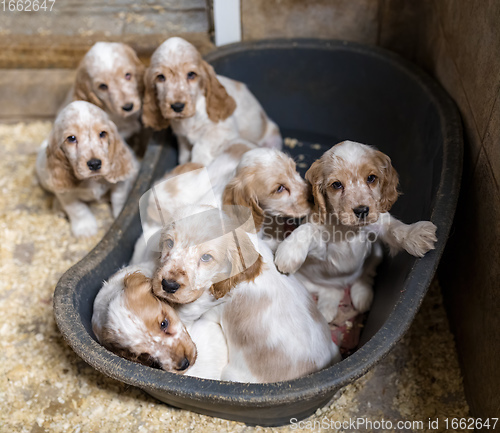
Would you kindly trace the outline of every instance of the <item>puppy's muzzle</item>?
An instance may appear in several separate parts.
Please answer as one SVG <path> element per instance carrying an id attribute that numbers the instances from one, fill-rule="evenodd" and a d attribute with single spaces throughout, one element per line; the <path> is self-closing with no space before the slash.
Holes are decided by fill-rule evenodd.
<path id="1" fill-rule="evenodd" d="M 102 164 L 101 160 L 99 159 L 92 159 L 87 162 L 87 165 L 91 171 L 96 171 L 100 169 Z"/>
<path id="2" fill-rule="evenodd" d="M 127 111 L 125 112 L 129 112 L 133 110 L 134 105 L 133 103 L 129 103 L 127 104 L 123 106 L 122 105 L 122 110 Z"/>
<path id="3" fill-rule="evenodd" d="M 175 111 L 174 112 L 178 113 L 182 112 L 185 106 L 185 104 L 180 102 L 175 102 L 177 103 L 171 104 L 171 108 Z"/>
<path id="4" fill-rule="evenodd" d="M 362 219 L 367 217 L 369 213 L 369 207 L 367 206 L 357 206 L 359 207 L 353 208 L 354 215 L 355 214 L 358 219 Z"/>
<path id="5" fill-rule="evenodd" d="M 164 291 L 168 293 L 174 293 L 179 289 L 180 285 L 179 283 L 178 283 L 174 280 L 170 280 L 162 279 L 162 286 Z"/>

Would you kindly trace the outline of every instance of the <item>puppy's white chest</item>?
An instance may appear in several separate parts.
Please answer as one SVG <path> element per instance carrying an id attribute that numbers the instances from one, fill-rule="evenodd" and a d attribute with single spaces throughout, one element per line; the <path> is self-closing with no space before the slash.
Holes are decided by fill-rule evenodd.
<path id="1" fill-rule="evenodd" d="M 321 278 L 325 277 L 330 278 L 356 276 L 361 272 L 364 262 L 371 252 L 372 248 L 371 242 L 367 241 L 366 236 L 363 232 L 355 233 L 350 233 L 341 240 L 332 241 L 331 233 L 325 231 L 317 241 L 316 247 L 310 253 L 309 257 L 301 270 L 307 272 L 312 279 L 315 279 L 315 275 L 319 268 L 321 268 Z"/>
<path id="2" fill-rule="evenodd" d="M 87 179 L 80 184 L 74 191 L 75 195 L 77 195 L 80 200 L 88 202 L 100 200 L 109 190 L 109 183 L 104 180 Z"/>
<path id="3" fill-rule="evenodd" d="M 171 123 L 173 131 L 177 136 L 181 136 L 186 138 L 190 144 L 195 143 L 200 140 L 207 131 L 211 124 L 206 113 L 206 107 L 205 98 L 200 98 L 196 104 L 196 111 L 194 116 L 188 118 L 172 119 Z"/>

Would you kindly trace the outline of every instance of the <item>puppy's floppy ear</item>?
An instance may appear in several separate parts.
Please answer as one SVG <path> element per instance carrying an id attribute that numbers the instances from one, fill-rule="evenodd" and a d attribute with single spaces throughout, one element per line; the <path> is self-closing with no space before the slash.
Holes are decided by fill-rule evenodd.
<path id="1" fill-rule="evenodd" d="M 108 136 L 109 144 L 108 158 L 111 165 L 109 172 L 105 177 L 108 182 L 114 183 L 125 180 L 131 175 L 134 168 L 133 157 L 131 150 L 126 146 L 124 141 L 118 132 L 116 126 L 113 122 L 109 121 L 109 132 Z"/>
<path id="2" fill-rule="evenodd" d="M 53 130 L 49 137 L 49 143 L 46 149 L 47 165 L 49 175 L 48 178 L 48 183 L 55 192 L 60 192 L 69 190 L 77 186 L 78 182 L 77 178 L 75 177 L 73 169 L 63 150 L 57 140 L 56 135 Z"/>
<path id="3" fill-rule="evenodd" d="M 311 166 L 308 170 L 305 175 L 306 180 L 311 184 L 313 197 L 314 197 L 315 211 L 317 213 L 320 224 L 324 223 L 326 219 L 326 204 L 324 195 L 323 190 L 323 172 L 322 163 L 321 159 L 317 159 Z"/>
<path id="4" fill-rule="evenodd" d="M 145 70 L 146 71 L 144 75 L 144 92 L 143 107 L 142 120 L 145 126 L 150 127 L 156 130 L 161 130 L 167 128 L 169 125 L 169 121 L 163 117 L 158 104 L 155 80 L 156 75 L 151 66 Z"/>
<path id="5" fill-rule="evenodd" d="M 105 109 L 103 102 L 100 100 L 93 90 L 92 83 L 84 58 L 79 66 L 77 70 L 74 88 L 73 97 L 73 101 L 78 100 L 86 101 L 92 103 L 102 109 Z"/>
<path id="6" fill-rule="evenodd" d="M 390 157 L 379 151 L 375 151 L 375 157 L 376 163 L 380 170 L 381 175 L 379 179 L 381 188 L 380 212 L 388 212 L 396 201 L 399 195 L 397 188 L 399 183 L 399 178 L 398 174 L 392 165 Z"/>
<path id="7" fill-rule="evenodd" d="M 247 235 L 239 236 L 238 237 L 239 245 L 234 244 L 234 248 L 229 249 L 229 253 L 232 266 L 231 277 L 222 281 L 213 284 L 210 288 L 210 292 L 216 299 L 220 299 L 227 294 L 235 287 L 239 284 L 246 281 L 253 281 L 262 271 L 264 263 L 261 255 L 256 252 L 257 256 L 255 261 L 250 266 L 246 267 L 244 265 L 244 256 L 251 258 L 252 254 L 248 254 L 249 251 L 255 251 L 253 245 Z"/>
<path id="8" fill-rule="evenodd" d="M 144 91 L 144 80 L 145 66 L 138 57 L 134 49 L 130 47 L 130 46 L 126 44 L 122 44 L 127 55 L 129 59 L 134 66 L 135 69 L 134 73 L 136 77 L 137 87 L 138 85 L 138 92 L 142 98 Z"/>
<path id="9" fill-rule="evenodd" d="M 248 170 L 241 170 L 226 186 L 223 195 L 223 205 L 241 206 L 250 207 L 256 230 L 260 230 L 264 219 L 264 211 L 259 205 L 257 197 L 251 187 L 253 176 L 246 171 Z"/>
<path id="10" fill-rule="evenodd" d="M 206 108 L 207 114 L 210 120 L 216 123 L 231 116 L 236 108 L 236 103 L 233 98 L 229 95 L 224 87 L 218 80 L 213 67 L 205 61 L 201 61 L 201 68 L 203 76 L 204 88 L 206 100 Z"/>

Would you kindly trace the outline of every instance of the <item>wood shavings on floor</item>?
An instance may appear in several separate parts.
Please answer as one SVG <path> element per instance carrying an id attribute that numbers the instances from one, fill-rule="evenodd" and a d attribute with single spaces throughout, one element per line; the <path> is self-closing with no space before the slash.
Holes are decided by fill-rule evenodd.
<path id="1" fill-rule="evenodd" d="M 52 211 L 52 197 L 39 187 L 33 174 L 38 146 L 49 134 L 50 124 L 45 121 L 26 124 L 0 125 L 0 154 L 3 163 L 0 167 L 0 302 L 0 431 L 33 433 L 48 432 L 190 432 L 297 431 L 297 426 L 274 428 L 258 428 L 173 408 L 161 403 L 139 390 L 104 376 L 85 364 L 64 342 L 55 325 L 52 310 L 52 298 L 55 285 L 62 274 L 96 245 L 111 223 L 109 204 L 101 203 L 91 206 L 99 222 L 99 235 L 86 239 L 77 239 L 71 236 L 69 224 L 65 217 Z M 338 398 L 307 420 L 303 431 L 317 431 L 321 422 L 347 421 L 360 417 L 374 421 L 383 419 L 416 421 L 448 417 L 464 417 L 468 415 L 457 358 L 442 303 L 439 286 L 434 282 L 408 334 L 383 361 L 366 375 L 338 393 Z M 399 430 L 404 431 L 446 431 L 441 421 L 438 430 Z"/>

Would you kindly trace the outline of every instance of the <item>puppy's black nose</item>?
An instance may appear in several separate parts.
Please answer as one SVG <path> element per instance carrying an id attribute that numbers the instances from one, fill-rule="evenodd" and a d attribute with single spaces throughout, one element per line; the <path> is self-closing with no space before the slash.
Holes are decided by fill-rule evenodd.
<path id="1" fill-rule="evenodd" d="M 185 106 L 185 104 L 180 102 L 175 102 L 177 103 L 171 104 L 171 108 L 177 113 L 182 112 Z"/>
<path id="2" fill-rule="evenodd" d="M 180 285 L 176 281 L 172 280 L 168 280 L 162 279 L 162 286 L 165 292 L 166 291 L 168 293 L 174 293 L 179 289 Z"/>
<path id="3" fill-rule="evenodd" d="M 357 206 L 359 207 L 353 208 L 353 210 L 354 214 L 360 219 L 365 218 L 369 213 L 369 207 L 367 206 Z"/>
<path id="4" fill-rule="evenodd" d="M 99 159 L 92 159 L 88 161 L 87 164 L 90 170 L 95 171 L 100 169 L 101 167 L 101 160 Z"/>
<path id="5" fill-rule="evenodd" d="M 187 369 L 188 368 L 190 364 L 187 358 L 184 358 L 181 362 L 178 368 L 179 371 L 183 371 Z"/>
<path id="6" fill-rule="evenodd" d="M 123 106 L 122 105 L 122 110 L 126 111 L 127 112 L 131 111 L 133 109 L 134 105 L 133 103 L 129 103 L 127 104 Z"/>

